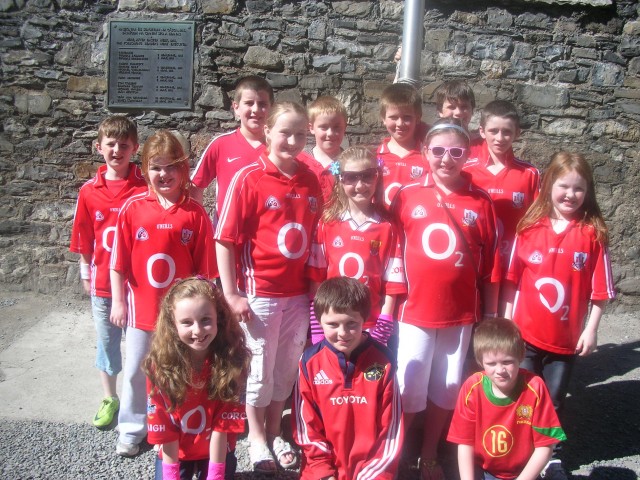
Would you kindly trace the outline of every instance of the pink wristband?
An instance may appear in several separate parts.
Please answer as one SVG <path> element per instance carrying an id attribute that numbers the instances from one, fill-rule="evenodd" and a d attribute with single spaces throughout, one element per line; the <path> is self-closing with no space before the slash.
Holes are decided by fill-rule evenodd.
<path id="1" fill-rule="evenodd" d="M 225 463 L 215 463 L 209 462 L 208 467 L 207 480 L 224 480 L 225 468 Z"/>
<path id="2" fill-rule="evenodd" d="M 170 464 L 162 462 L 162 470 L 163 480 L 180 480 L 180 466 L 179 462 Z"/>

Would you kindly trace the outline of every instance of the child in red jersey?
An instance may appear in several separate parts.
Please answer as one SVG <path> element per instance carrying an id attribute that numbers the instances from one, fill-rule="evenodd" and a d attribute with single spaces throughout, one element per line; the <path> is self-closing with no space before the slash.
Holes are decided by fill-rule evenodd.
<path id="1" fill-rule="evenodd" d="M 298 463 L 295 453 L 281 435 L 281 419 L 285 401 L 290 395 L 295 381 L 297 362 L 304 348 L 309 324 L 308 281 L 304 274 L 313 230 L 319 219 L 321 192 L 317 178 L 309 168 L 297 159 L 306 142 L 308 119 L 304 107 L 290 102 L 283 102 L 273 107 L 265 126 L 267 149 L 254 164 L 244 168 L 234 176 L 221 210 L 216 235 L 221 284 L 233 312 L 238 315 L 253 354 L 247 388 L 246 406 L 249 429 L 250 457 L 255 471 L 274 473 L 277 468 L 269 446 L 281 467 L 292 468 Z"/>
<path id="2" fill-rule="evenodd" d="M 309 118 L 309 129 L 315 139 L 315 147 L 306 147 L 299 157 L 316 175 L 320 183 L 323 195 L 323 204 L 329 199 L 335 180 L 333 175 L 329 169 L 331 162 L 336 161 L 342 150 L 342 144 L 345 135 L 348 118 L 346 108 L 337 98 L 329 96 L 320 96 L 308 106 L 307 111 Z"/>
<path id="3" fill-rule="evenodd" d="M 567 152 L 559 152 L 554 155 L 544 175 L 540 194 L 518 226 L 518 232 L 513 246 L 507 278 L 507 315 L 519 325 L 526 344 L 526 356 L 523 366 L 544 378 L 560 418 L 575 358 L 591 354 L 597 346 L 597 330 L 606 302 L 615 297 L 608 247 L 608 231 L 596 200 L 595 187 L 591 167 L 581 154 Z M 548 478 L 566 479 L 556 447 L 552 461 L 547 471 Z"/>
<path id="4" fill-rule="evenodd" d="M 474 333 L 473 348 L 476 361 L 483 371 L 470 376 L 462 386 L 449 430 L 448 441 L 458 444 L 458 462 L 461 480 L 488 480 L 496 478 L 502 480 L 536 480 L 552 455 L 552 446 L 566 439 L 543 379 L 519 367 L 524 357 L 524 343 L 517 326 L 509 320 L 502 318 L 489 318 L 480 323 Z"/>
<path id="5" fill-rule="evenodd" d="M 145 141 L 142 154 L 142 170 L 148 183 L 148 191 L 130 198 L 120 211 L 110 265 L 113 300 L 111 322 L 122 328 L 126 323 L 126 362 L 124 372 L 123 392 L 119 417 L 119 438 L 116 450 L 121 456 L 132 456 L 138 453 L 140 444 L 146 434 L 145 378 L 140 366 L 149 348 L 157 317 L 160 300 L 174 279 L 199 274 L 211 279 L 217 275 L 212 225 L 203 207 L 189 197 L 188 159 L 179 140 L 168 130 L 160 130 Z"/>
<path id="6" fill-rule="evenodd" d="M 497 228 L 494 209 L 488 194 L 471 184 L 470 177 L 461 171 L 468 154 L 469 138 L 466 130 L 454 119 L 439 119 L 429 131 L 425 140 L 424 152 L 429 171 L 424 180 L 407 185 L 398 192 L 391 209 L 403 236 L 402 245 L 408 293 L 399 310 L 398 380 L 403 397 L 406 424 L 410 425 L 416 413 L 426 409 L 421 457 L 422 479 L 440 480 L 444 476 L 436 457 L 438 443 L 456 399 L 461 382 L 463 362 L 470 340 L 472 325 L 484 316 L 495 316 L 500 275 Z"/>
<path id="7" fill-rule="evenodd" d="M 298 377 L 292 409 L 294 437 L 303 450 L 301 480 L 394 479 L 402 444 L 403 428 L 400 396 L 395 377 L 395 368 L 390 351 L 370 338 L 363 330 L 364 320 L 368 318 L 371 306 L 368 288 L 353 278 L 334 277 L 320 285 L 315 298 L 315 311 L 324 331 L 325 340 L 307 349 L 300 360 Z"/>
<path id="8" fill-rule="evenodd" d="M 423 135 L 417 135 L 416 129 L 421 126 L 422 106 L 422 100 L 416 89 L 408 84 L 399 83 L 388 86 L 383 90 L 380 100 L 380 117 L 390 136 L 384 139 L 377 150 L 377 156 L 382 165 L 385 205 L 390 205 L 399 188 L 423 176 L 426 169 L 422 159 L 420 139 Z"/>
<path id="9" fill-rule="evenodd" d="M 469 130 L 469 124 L 472 118 L 476 104 L 474 92 L 467 82 L 460 80 L 449 80 L 441 84 L 434 92 L 437 113 L 440 118 L 453 118 L 458 120 L 463 128 Z"/>
<path id="10" fill-rule="evenodd" d="M 248 76 L 239 80 L 236 86 L 233 103 L 234 114 L 240 121 L 240 127 L 233 131 L 219 135 L 213 138 L 202 155 L 192 174 L 191 197 L 202 204 L 204 190 L 216 178 L 216 216 L 220 209 L 230 182 L 235 173 L 244 167 L 254 162 L 264 150 L 264 124 L 274 99 L 274 94 L 271 85 L 263 78 L 256 76 Z"/>
<path id="11" fill-rule="evenodd" d="M 221 291 L 206 279 L 200 277 L 175 281 L 162 302 L 156 328 L 148 356 L 144 361 L 143 369 L 147 376 L 147 419 L 148 441 L 161 446 L 156 463 L 156 479 L 169 480 L 192 480 L 194 473 L 199 480 L 214 480 L 233 479 L 237 461 L 234 454 L 236 434 L 244 431 L 245 410 L 238 402 L 243 395 L 249 368 L 250 354 L 240 327 L 235 320 Z"/>
<path id="12" fill-rule="evenodd" d="M 85 292 L 91 296 L 92 312 L 97 334 L 96 366 L 99 370 L 104 396 L 99 410 L 92 421 L 95 426 L 101 428 L 109 426 L 119 408 L 119 400 L 116 390 L 117 375 L 122 369 L 121 343 L 122 329 L 109 322 L 111 306 L 111 287 L 109 275 L 109 262 L 117 216 L 121 206 L 129 197 L 146 190 L 146 183 L 138 167 L 130 161 L 138 148 L 137 128 L 134 122 L 123 116 L 116 115 L 107 118 L 99 125 L 96 149 L 106 163 L 99 168 L 95 176 L 80 188 L 75 213 L 69 250 L 80 254 L 80 275 Z"/>
<path id="13" fill-rule="evenodd" d="M 500 247 L 501 260 L 505 274 L 512 245 L 515 237 L 517 224 L 538 195 L 539 187 L 539 172 L 534 166 L 515 157 L 513 151 L 513 143 L 520 134 L 519 116 L 514 105 L 504 100 L 497 100 L 489 103 L 483 108 L 479 130 L 484 142 L 471 150 L 470 157 L 464 167 L 464 171 L 471 174 L 473 183 L 488 192 L 493 200 L 502 240 Z M 498 310 L 504 313 L 504 300 Z"/>
<path id="14" fill-rule="evenodd" d="M 312 282 L 311 289 L 312 296 L 323 279 L 339 276 L 345 276 L 357 279 L 369 288 L 372 301 L 371 316 L 365 319 L 365 329 L 370 329 L 372 337 L 386 345 L 393 330 L 393 317 L 396 295 L 406 293 L 398 236 L 394 226 L 390 223 L 382 199 L 382 175 L 373 152 L 361 145 L 346 149 L 332 167 L 336 173 L 337 181 L 318 225 L 311 248 L 307 272 Z M 323 339 L 322 331 L 311 306 L 311 330 L 313 344 Z"/>

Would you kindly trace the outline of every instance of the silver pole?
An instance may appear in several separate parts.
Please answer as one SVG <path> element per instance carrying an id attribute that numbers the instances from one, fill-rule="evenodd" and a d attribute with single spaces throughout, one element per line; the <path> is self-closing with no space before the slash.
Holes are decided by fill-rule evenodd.
<path id="1" fill-rule="evenodd" d="M 400 63 L 398 77 L 398 82 L 410 83 L 415 86 L 420 85 L 420 72 L 421 54 L 423 42 L 424 0 L 405 0 L 404 5 L 403 35 L 402 40 L 402 57 Z"/>

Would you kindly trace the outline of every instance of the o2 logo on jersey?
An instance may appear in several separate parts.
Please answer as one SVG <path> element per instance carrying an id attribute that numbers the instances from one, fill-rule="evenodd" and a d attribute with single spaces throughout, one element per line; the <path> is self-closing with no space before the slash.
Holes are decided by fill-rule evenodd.
<path id="1" fill-rule="evenodd" d="M 423 250 L 428 257 L 435 260 L 445 260 L 452 256 L 454 252 L 460 257 L 456 263 L 455 266 L 460 267 L 462 266 L 463 252 L 455 252 L 457 241 L 455 233 L 447 224 L 439 223 L 434 223 L 427 226 L 424 231 L 422 237 L 422 242 Z M 438 252 L 432 248 L 432 235 L 437 232 L 441 234 L 437 236 L 441 238 L 443 232 L 445 235 L 446 243 L 445 248 Z M 438 242 L 441 246 L 442 242 L 439 238 Z"/>
<path id="2" fill-rule="evenodd" d="M 276 210 L 280 208 L 280 204 L 277 199 L 277 198 L 272 195 L 270 196 L 269 196 L 265 202 L 265 208 L 269 209 L 270 210 Z"/>
<path id="3" fill-rule="evenodd" d="M 588 256 L 586 252 L 574 252 L 572 267 L 574 271 L 580 271 L 584 269 L 587 259 Z"/>
<path id="4" fill-rule="evenodd" d="M 473 227 L 476 225 L 477 217 L 478 219 L 478 214 L 475 212 L 471 210 L 465 209 L 464 212 L 463 219 L 462 217 L 462 222 L 464 226 Z"/>
<path id="5" fill-rule="evenodd" d="M 176 271 L 176 265 L 174 260 L 170 255 L 163 253 L 158 253 L 151 256 L 147 262 L 147 275 L 149 284 L 155 288 L 162 289 L 170 285 L 174 279 Z M 156 279 L 157 270 L 165 271 L 166 279 Z M 154 274 L 154 268 L 156 271 L 155 275 Z"/>
<path id="6" fill-rule="evenodd" d="M 512 433 L 503 425 L 493 425 L 485 431 L 482 441 L 485 452 L 490 456 L 495 458 L 507 455 L 513 447 L 514 441 Z"/>
<path id="7" fill-rule="evenodd" d="M 554 314 L 562 309 L 562 314 L 560 320 L 565 321 L 569 319 L 569 305 L 564 305 L 565 297 L 565 290 L 563 284 L 556 279 L 549 277 L 544 277 L 537 280 L 534 284 L 539 293 L 539 298 L 541 302 L 550 312 Z M 550 294 L 555 293 L 555 302 L 548 301 L 548 298 L 552 296 Z"/>
<path id="8" fill-rule="evenodd" d="M 184 433 L 196 435 L 201 433 L 205 430 L 207 416 L 205 410 L 203 406 L 200 405 L 195 408 L 187 412 L 181 419 L 181 429 Z M 190 422 L 193 416 L 195 421 Z"/>
<path id="9" fill-rule="evenodd" d="M 525 199 L 524 193 L 520 192 L 513 192 L 512 195 L 512 204 L 514 208 L 518 208 L 519 209 L 524 207 L 524 197 Z"/>
<path id="10" fill-rule="evenodd" d="M 363 276 L 365 267 L 364 260 L 360 255 L 356 253 L 350 252 L 342 256 L 340 260 L 338 265 L 339 271 L 341 276 L 345 277 L 349 277 L 358 280 Z M 356 270 L 354 273 L 352 267 L 347 270 L 347 262 L 351 260 L 355 262 L 356 266 Z"/>
<path id="11" fill-rule="evenodd" d="M 277 243 L 279 251 L 287 258 L 293 260 L 300 258 L 307 252 L 308 241 L 307 234 L 304 228 L 300 223 L 291 222 L 286 224 L 279 230 L 277 238 Z M 289 247 L 298 248 L 292 251 Z M 290 232 L 294 233 L 289 236 Z M 291 237 L 293 237 L 293 241 L 291 241 Z M 290 238 L 287 240 L 288 235 Z"/>
<path id="12" fill-rule="evenodd" d="M 115 225 L 107 228 L 103 231 L 102 238 L 102 245 L 105 251 L 110 252 L 112 251 L 113 241 L 114 236 L 116 229 Z"/>
<path id="13" fill-rule="evenodd" d="M 387 188 L 385 190 L 385 196 L 384 200 L 386 205 L 390 205 L 391 203 L 391 198 L 398 192 L 394 192 L 402 186 L 401 183 L 397 182 L 392 182 L 394 183 L 389 184 Z M 392 194 L 393 191 L 393 196 Z"/>

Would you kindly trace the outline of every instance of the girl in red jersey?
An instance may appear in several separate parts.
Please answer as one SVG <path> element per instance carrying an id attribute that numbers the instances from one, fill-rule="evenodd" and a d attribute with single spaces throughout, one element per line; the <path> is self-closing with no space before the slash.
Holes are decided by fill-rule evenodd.
<path id="1" fill-rule="evenodd" d="M 215 235 L 222 288 L 233 312 L 238 316 L 252 354 L 251 371 L 247 384 L 246 408 L 248 421 L 251 461 L 256 472 L 273 473 L 277 470 L 276 461 L 284 468 L 294 468 L 298 459 L 290 444 L 282 438 L 282 414 L 286 400 L 291 394 L 297 373 L 297 362 L 304 348 L 309 324 L 308 281 L 304 275 L 312 232 L 319 219 L 321 194 L 320 185 L 314 173 L 297 158 L 306 142 L 308 120 L 305 109 L 297 103 L 284 102 L 273 106 L 265 126 L 267 149 L 256 162 L 239 171 L 233 178 L 222 206 Z"/>
<path id="2" fill-rule="evenodd" d="M 162 301 L 156 329 L 148 356 L 142 366 L 147 376 L 147 399 L 148 442 L 160 445 L 156 466 L 156 480 L 192 480 L 194 473 L 199 480 L 233 479 L 236 463 L 234 452 L 236 434 L 244 431 L 245 410 L 238 403 L 244 391 L 250 360 L 250 354 L 240 327 L 235 320 L 221 291 L 206 279 L 199 277 L 176 281 Z"/>
<path id="3" fill-rule="evenodd" d="M 371 336 L 386 345 L 393 330 L 393 317 L 396 295 L 406 293 L 406 289 L 396 228 L 389 222 L 383 200 L 383 190 L 381 170 L 373 153 L 365 147 L 357 146 L 346 149 L 331 167 L 337 180 L 334 184 L 332 193 L 317 227 L 308 262 L 307 274 L 312 281 L 310 294 L 314 295 L 320 283 L 327 278 L 343 276 L 357 279 L 369 288 L 372 301 L 371 315 L 365 320 L 364 329 L 371 329 Z M 316 319 L 312 305 L 310 310 L 312 340 L 315 344 L 324 338 L 320 324 Z"/>
<path id="4" fill-rule="evenodd" d="M 507 279 L 508 296 L 507 313 L 520 327 L 527 346 L 523 367 L 539 375 L 545 380 L 555 407 L 560 417 L 574 362 L 577 356 L 587 356 L 597 347 L 597 330 L 606 302 L 615 297 L 608 247 L 608 230 L 596 200 L 592 168 L 581 154 L 560 151 L 554 155 L 544 175 L 540 194 L 518 226 L 518 231 L 511 255 Z M 557 448 L 546 472 L 549 478 L 565 478 Z M 590 303 L 591 311 L 587 317 Z"/>
<path id="5" fill-rule="evenodd" d="M 401 240 L 408 293 L 399 310 L 398 380 L 402 396 L 406 426 L 410 425 L 416 413 L 426 409 L 424 419 L 424 433 L 420 457 L 420 469 L 423 480 L 442 480 L 444 474 L 437 460 L 437 446 L 455 404 L 460 386 L 464 360 L 471 336 L 472 325 L 484 316 L 495 316 L 500 276 L 497 227 L 493 204 L 487 193 L 473 185 L 469 175 L 461 171 L 469 152 L 469 136 L 457 119 L 446 118 L 436 121 L 427 134 L 423 153 L 430 170 L 425 178 L 402 187 L 394 199 L 391 209 L 404 238 Z"/>
<path id="6" fill-rule="evenodd" d="M 119 436 L 115 451 L 120 455 L 129 457 L 138 454 L 140 444 L 146 435 L 146 394 L 145 377 L 139 366 L 148 352 L 158 313 L 160 300 L 174 279 L 202 275 L 207 278 L 215 278 L 217 271 L 211 221 L 203 207 L 189 197 L 189 162 L 180 141 L 168 130 L 160 130 L 146 140 L 142 153 L 142 170 L 149 187 L 147 192 L 132 197 L 123 205 L 118 216 L 114 243 L 110 261 L 112 293 L 111 322 L 121 327 L 126 326 L 126 361 L 124 371 L 122 396 L 118 420 Z"/>

